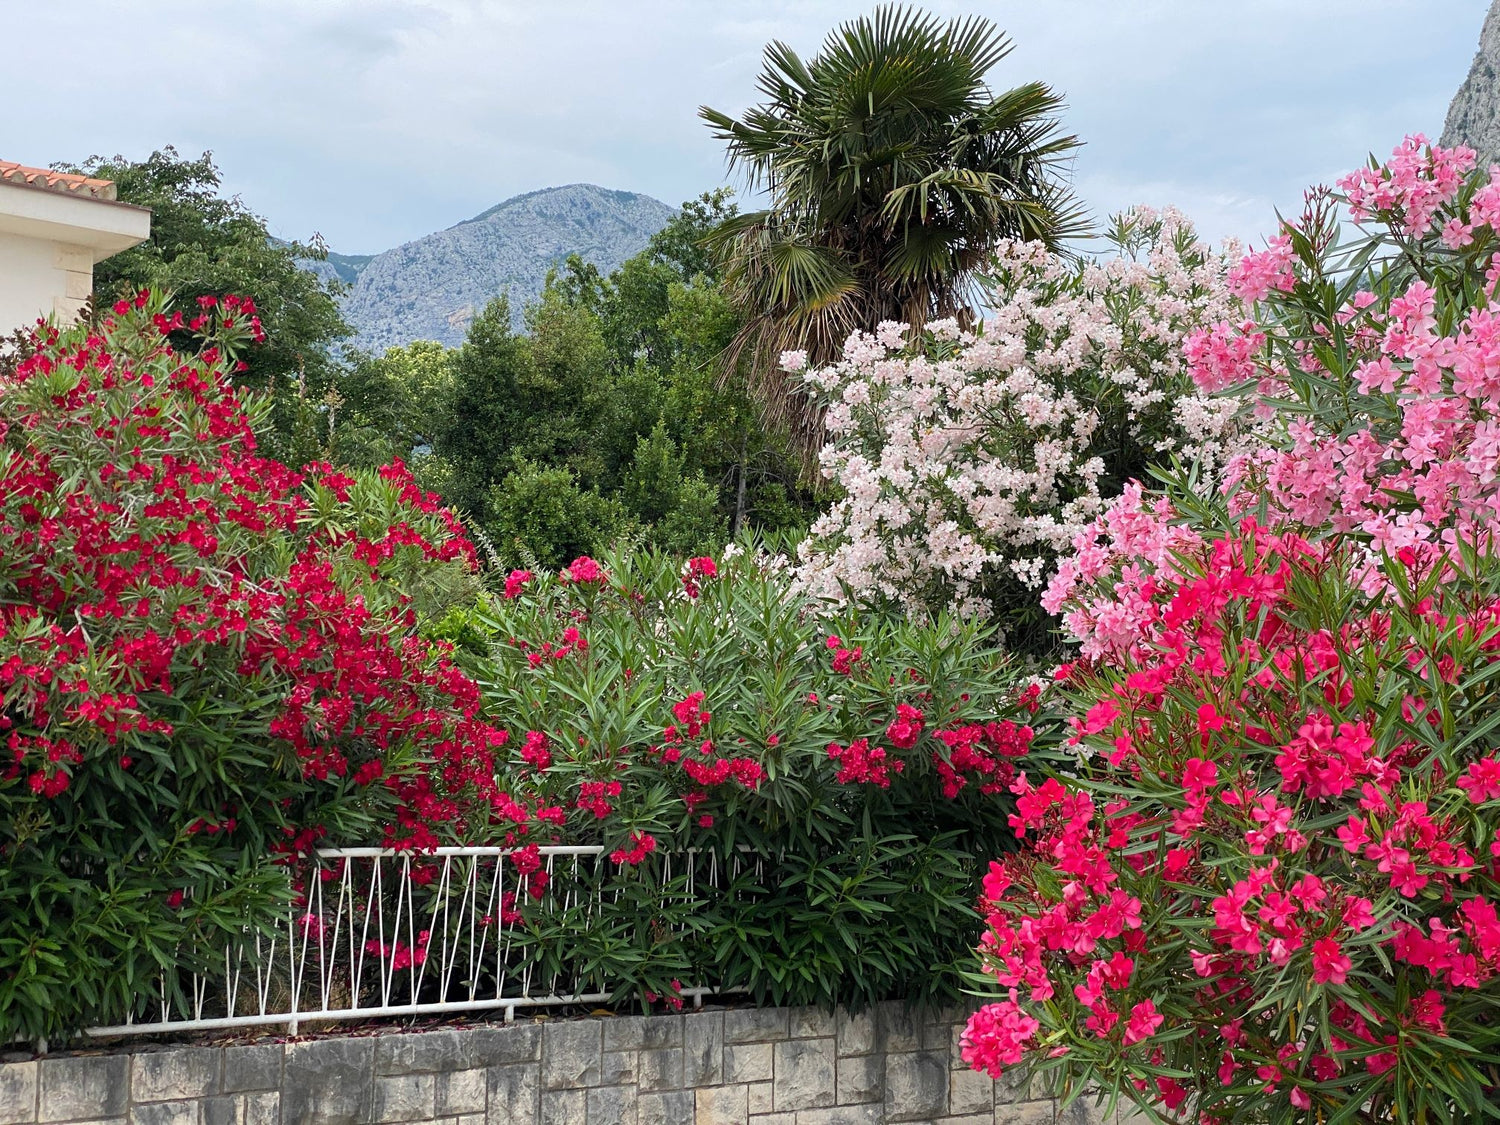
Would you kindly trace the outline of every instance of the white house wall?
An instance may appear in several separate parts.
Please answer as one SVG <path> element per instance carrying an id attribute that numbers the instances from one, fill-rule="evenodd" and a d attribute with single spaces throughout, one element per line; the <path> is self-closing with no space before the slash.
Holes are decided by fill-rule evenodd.
<path id="1" fill-rule="evenodd" d="M 38 318 L 55 314 L 61 322 L 73 319 L 89 296 L 92 288 L 92 252 L 86 248 L 0 231 L 0 334 L 8 334 L 15 329 L 33 324 Z"/>

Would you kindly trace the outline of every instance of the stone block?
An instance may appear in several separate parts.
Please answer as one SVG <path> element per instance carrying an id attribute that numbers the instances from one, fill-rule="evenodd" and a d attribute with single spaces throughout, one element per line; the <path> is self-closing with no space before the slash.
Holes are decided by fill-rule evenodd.
<path id="1" fill-rule="evenodd" d="M 884 1070 L 884 1058 L 879 1055 L 860 1055 L 837 1059 L 837 1103 L 842 1105 L 878 1102 L 883 1101 Z"/>
<path id="2" fill-rule="evenodd" d="M 486 1107 L 487 1074 L 485 1070 L 476 1068 L 453 1071 L 437 1075 L 436 1100 L 436 1112 L 440 1115 L 482 1114 Z"/>
<path id="3" fill-rule="evenodd" d="M 53 261 L 55 268 L 66 271 L 83 273 L 91 275 L 93 266 L 92 255 L 88 250 L 64 244 L 56 245 Z M 84 293 L 85 298 L 90 294 Z"/>
<path id="4" fill-rule="evenodd" d="M 443 1030 L 427 1032 L 385 1035 L 375 1039 L 374 1070 L 375 1076 L 392 1076 L 419 1073 L 435 1073 L 458 1069 L 468 1069 L 477 1064 L 472 1060 L 473 1052 L 468 1041 L 472 1033 L 458 1030 Z"/>
<path id="5" fill-rule="evenodd" d="M 769 1081 L 748 1083 L 747 1088 L 747 1098 L 749 1111 L 752 1116 L 768 1114 L 772 1112 L 774 1107 L 774 1094 L 773 1083 Z"/>
<path id="6" fill-rule="evenodd" d="M 753 1113 L 749 1119 L 750 1125 L 796 1125 L 797 1115 L 792 1112 L 755 1115 Z"/>
<path id="7" fill-rule="evenodd" d="M 540 1114 L 539 1098 L 540 1092 L 539 1068 L 537 1064 L 523 1064 L 491 1067 L 487 1073 L 487 1125 L 537 1125 Z"/>
<path id="8" fill-rule="evenodd" d="M 129 1119 L 130 1125 L 199 1125 L 199 1109 L 203 1099 L 184 1099 L 186 1100 L 152 1102 L 133 1106 L 130 1111 Z"/>
<path id="9" fill-rule="evenodd" d="M 968 1069 L 949 1072 L 949 1113 L 955 1115 L 983 1114 L 987 1117 L 992 1116 L 995 1102 L 995 1082 L 985 1074 Z"/>
<path id="10" fill-rule="evenodd" d="M 1117 1114 L 1115 1110 L 1107 1109 L 1105 1104 L 1099 1104 L 1085 1098 L 1079 1098 L 1066 1107 L 1057 1109 L 1055 1120 L 1058 1125 L 1117 1125 Z"/>
<path id="11" fill-rule="evenodd" d="M 834 1015 L 818 1007 L 803 1007 L 790 1010 L 790 1034 L 797 1038 L 823 1038 L 836 1036 Z"/>
<path id="12" fill-rule="evenodd" d="M 639 1055 L 639 1087 L 643 1092 L 679 1089 L 684 1085 L 683 1051 L 679 1048 L 664 1048 L 653 1050 L 642 1050 Z"/>
<path id="13" fill-rule="evenodd" d="M 996 1105 L 993 1119 L 994 1125 L 1053 1125 L 1056 1116 L 1055 1103 L 1050 1100 L 1041 1100 Z"/>
<path id="14" fill-rule="evenodd" d="M 465 1066 L 486 1067 L 539 1061 L 540 1056 L 543 1026 L 537 1023 L 519 1023 L 510 1025 L 479 1028 L 464 1033 L 463 1048 L 469 1058 Z"/>
<path id="15" fill-rule="evenodd" d="M 223 1050 L 223 1068 L 222 1091 L 228 1093 L 279 1089 L 282 1078 L 283 1046 L 279 1045 L 230 1047 Z"/>
<path id="16" fill-rule="evenodd" d="M 949 1073 L 946 1055 L 935 1052 L 914 1052 L 887 1055 L 885 1070 L 885 1117 L 890 1122 L 913 1121 L 939 1117 L 946 1113 L 949 1099 Z"/>
<path id="17" fill-rule="evenodd" d="M 242 1098 L 226 1095 L 207 1098 L 201 1103 L 202 1125 L 241 1125 Z"/>
<path id="18" fill-rule="evenodd" d="M 969 1069 L 969 1064 L 962 1058 L 962 1036 L 965 1029 L 965 1024 L 961 1023 L 951 1029 L 948 1047 L 950 1065 L 950 1069 L 954 1070 Z"/>
<path id="19" fill-rule="evenodd" d="M 868 1008 L 857 1014 L 852 1014 L 841 1008 L 837 1015 L 837 1048 L 840 1056 L 863 1055 L 875 1051 L 876 1021 L 875 1009 Z"/>
<path id="20" fill-rule="evenodd" d="M 775 1111 L 810 1109 L 834 1105 L 836 1098 L 836 1043 L 833 1038 L 790 1040 L 774 1044 L 775 1088 Z"/>
<path id="21" fill-rule="evenodd" d="M 992 1114 L 953 1116 L 943 1118 L 934 1125 L 993 1125 L 993 1118 Z"/>
<path id="22" fill-rule="evenodd" d="M 920 1023 L 914 1012 L 899 1002 L 887 1002 L 879 1005 L 877 1012 L 877 1034 L 876 1041 L 878 1049 L 896 1053 L 912 1052 L 921 1049 L 921 1038 Z"/>
<path id="23" fill-rule="evenodd" d="M 683 1038 L 683 1016 L 675 1014 L 619 1017 L 603 1021 L 603 1050 L 608 1051 L 655 1049 L 681 1046 Z"/>
<path id="24" fill-rule="evenodd" d="M 246 1094 L 242 1097 L 241 1118 L 242 1125 L 280 1125 L 281 1118 L 280 1109 L 281 1094 L 276 1092 Z"/>
<path id="25" fill-rule="evenodd" d="M 879 1115 L 879 1106 L 874 1104 L 845 1106 L 799 1111 L 796 1115 L 797 1125 L 884 1125 Z"/>
<path id="26" fill-rule="evenodd" d="M 677 1090 L 663 1093 L 642 1093 L 638 1095 L 637 1103 L 638 1125 L 691 1125 L 695 1114 L 695 1094 L 691 1091 Z"/>
<path id="27" fill-rule="evenodd" d="M 748 1125 L 748 1091 L 744 1085 L 699 1088 L 695 1092 L 695 1111 L 692 1125 Z"/>
<path id="28" fill-rule="evenodd" d="M 544 1026 L 542 1038 L 542 1085 L 547 1091 L 599 1085 L 602 1065 L 601 1028 L 597 1019 L 549 1023 Z"/>
<path id="29" fill-rule="evenodd" d="M 726 1012 L 701 1012 L 683 1016 L 684 1038 L 684 1085 L 691 1087 L 717 1084 L 723 1081 L 724 1020 Z"/>
<path id="30" fill-rule="evenodd" d="M 379 1076 L 374 1079 L 372 1102 L 372 1121 L 378 1123 L 405 1122 L 428 1122 L 435 1115 L 437 1076 L 429 1072 L 386 1076 Z"/>
<path id="31" fill-rule="evenodd" d="M 18 1125 L 37 1121 L 38 1062 L 33 1061 L 0 1064 L 0 1125 Z"/>
<path id="32" fill-rule="evenodd" d="M 375 1042 L 368 1038 L 333 1038 L 287 1044 L 285 1049 L 281 1108 L 284 1118 L 299 1125 L 353 1125 L 370 1120 L 372 1101 L 372 1070 Z"/>
<path id="33" fill-rule="evenodd" d="M 601 1085 L 635 1084 L 638 1076 L 638 1052 L 633 1050 L 623 1051 L 605 1051 L 602 1058 L 601 1075 Z"/>
<path id="34" fill-rule="evenodd" d="M 789 1035 L 789 1013 L 786 1009 L 774 1008 L 746 1008 L 726 1010 L 723 1014 L 725 1042 L 738 1043 L 785 1040 Z"/>
<path id="35" fill-rule="evenodd" d="M 543 1092 L 541 1100 L 541 1125 L 587 1125 L 587 1089 L 548 1090 Z"/>
<path id="36" fill-rule="evenodd" d="M 593 1087 L 587 1091 L 587 1125 L 637 1125 L 637 1088 L 631 1085 Z"/>
<path id="37" fill-rule="evenodd" d="M 920 1047 L 924 1050 L 949 1052 L 954 1040 L 954 1029 L 963 1027 L 967 1018 L 961 1018 L 956 1010 L 946 1008 L 945 1010 L 924 1012 L 918 1015 Z"/>
<path id="38" fill-rule="evenodd" d="M 218 1076 L 221 1051 L 211 1048 L 160 1051 L 137 1054 L 132 1057 L 131 1100 L 135 1103 L 192 1099 L 200 1099 L 218 1092 Z"/>
<path id="39" fill-rule="evenodd" d="M 1031 1101 L 1049 1100 L 1049 1091 L 1039 1087 L 1034 1090 L 1027 1071 L 1023 1066 L 1005 1070 L 999 1079 L 994 1081 L 994 1094 L 996 1105 L 1013 1104 Z"/>
<path id="40" fill-rule="evenodd" d="M 774 1045 L 770 1043 L 726 1044 L 724 1048 L 724 1081 L 730 1083 L 755 1082 L 772 1080 L 773 1074 L 773 1055 Z"/>
<path id="41" fill-rule="evenodd" d="M 109 1056 L 84 1056 L 41 1059 L 39 1070 L 39 1122 L 53 1122 L 123 1116 L 128 1106 L 129 1057 L 124 1055 Z"/>

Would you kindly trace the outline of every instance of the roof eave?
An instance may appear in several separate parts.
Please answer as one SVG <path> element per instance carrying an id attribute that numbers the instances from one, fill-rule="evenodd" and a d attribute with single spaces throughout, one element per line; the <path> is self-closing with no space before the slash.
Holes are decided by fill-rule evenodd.
<path id="1" fill-rule="evenodd" d="M 0 180 L 0 232 L 48 240 L 89 250 L 95 263 L 149 238 L 151 214 L 150 209 L 131 204 L 84 195 L 63 192 Z"/>

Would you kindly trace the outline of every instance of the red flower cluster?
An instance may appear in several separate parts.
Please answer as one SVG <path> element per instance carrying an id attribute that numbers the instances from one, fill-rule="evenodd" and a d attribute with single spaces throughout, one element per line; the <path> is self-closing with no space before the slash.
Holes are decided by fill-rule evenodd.
<path id="1" fill-rule="evenodd" d="M 883 748 L 870 748 L 868 739 L 857 739 L 844 746 L 836 742 L 828 743 L 827 754 L 839 767 L 836 779 L 839 784 L 870 783 L 882 788 L 890 788 L 892 775 L 901 773 L 905 765 L 904 761 L 891 758 Z"/>
<path id="2" fill-rule="evenodd" d="M 1500 712 L 1492 670 L 1500 658 L 1500 604 L 1481 582 L 1449 566 L 1440 584 L 1415 556 L 1383 560 L 1384 602 L 1359 599 L 1352 546 L 1271 532 L 1247 519 L 1231 534 L 1203 545 L 1170 580 L 1158 573 L 1143 590 L 1155 643 L 1135 646 L 1133 658 L 1072 665 L 1060 686 L 1075 700 L 1074 742 L 1088 754 L 1078 784 L 1016 776 L 1014 827 L 1029 848 L 994 864 L 985 882 L 984 963 L 1011 999 L 991 1006 L 969 1027 L 965 1057 L 994 1074 L 1045 1042 L 1058 1052 L 1118 1060 L 1145 1094 L 1172 1110 L 1187 1098 L 1186 1086 L 1158 1073 L 1174 1066 L 1158 1033 L 1166 1024 L 1189 1025 L 1194 1050 L 1213 1049 L 1224 1087 L 1249 1082 L 1304 1109 L 1362 1075 L 1373 1083 L 1400 1067 L 1406 1054 L 1447 1034 L 1457 1006 L 1481 1020 L 1500 967 L 1500 761 L 1485 742 L 1451 733 Z M 1261 1002 L 1277 986 L 1312 997 L 1297 1019 Z"/>
<path id="3" fill-rule="evenodd" d="M 968 782 L 963 774 L 972 774 L 979 780 L 981 793 L 990 794 L 1004 792 L 1016 775 L 1015 766 L 1009 759 L 1025 756 L 1031 749 L 1034 732 L 1030 726 L 1018 725 L 1009 719 L 980 725 L 974 724 L 935 732 L 935 737 L 947 747 L 947 757 L 934 752 L 932 759 L 941 779 L 945 796 L 953 799 Z"/>
<path id="4" fill-rule="evenodd" d="M 685 564 L 682 579 L 685 592 L 690 599 L 695 599 L 701 595 L 701 581 L 717 577 L 717 567 L 713 559 L 708 557 L 693 557 Z"/>
<path id="5" fill-rule="evenodd" d="M 602 584 L 608 582 L 608 575 L 595 560 L 588 556 L 580 556 L 571 563 L 565 572 L 572 582 L 583 584 Z"/>
<path id="6" fill-rule="evenodd" d="M 898 749 L 910 749 L 914 747 L 924 728 L 925 717 L 922 711 L 907 704 L 897 704 L 897 716 L 886 728 L 886 738 Z"/>
<path id="7" fill-rule="evenodd" d="M 835 635 L 829 635 L 825 642 L 828 649 L 833 652 L 832 667 L 835 672 L 841 675 L 851 675 L 854 664 L 863 658 L 863 646 L 856 646 L 852 649 L 844 647 L 841 638 Z"/>
<path id="8" fill-rule="evenodd" d="M 257 455 L 249 417 L 227 377 L 233 347 L 262 335 L 252 302 L 235 297 L 204 298 L 189 328 L 212 337 L 197 357 L 172 351 L 165 334 L 182 329 L 182 317 L 145 292 L 116 306 L 98 329 L 40 335 L 0 394 L 0 418 L 12 452 L 0 473 L 0 579 L 14 592 L 0 609 L 0 683 L 10 703 L 0 722 L 12 756 L 0 783 L 25 776 L 28 790 L 47 801 L 61 798 L 82 774 L 123 796 L 122 772 L 150 763 L 136 785 L 176 785 L 167 763 L 201 743 L 202 707 L 205 698 L 234 713 L 238 739 L 262 744 L 266 758 L 229 786 L 242 804 L 226 816 L 211 787 L 184 790 L 180 830 L 210 825 L 228 834 L 312 808 L 296 792 L 343 800 L 345 778 L 363 789 L 384 776 L 388 843 L 424 847 L 491 822 L 524 823 L 529 812 L 495 790 L 494 753 L 506 736 L 481 717 L 478 689 L 439 648 L 418 639 L 414 611 L 391 577 L 415 567 L 473 567 L 475 554 L 453 514 L 420 489 L 400 462 L 357 479 L 318 463 L 297 471 Z M 385 765 L 398 751 L 414 764 L 393 772 Z M 281 770 L 288 749 L 300 776 Z"/>
<path id="9" fill-rule="evenodd" d="M 618 865 L 637 865 L 643 862 L 647 856 L 656 850 L 657 843 L 654 837 L 648 833 L 635 832 L 631 834 L 628 848 L 617 849 L 610 854 L 611 861 Z"/>

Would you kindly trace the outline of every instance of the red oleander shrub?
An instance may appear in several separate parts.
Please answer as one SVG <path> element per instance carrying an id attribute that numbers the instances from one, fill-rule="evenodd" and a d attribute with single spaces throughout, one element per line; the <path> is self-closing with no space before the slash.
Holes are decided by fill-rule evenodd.
<path id="1" fill-rule="evenodd" d="M 750 992 L 766 1003 L 861 1004 L 892 997 L 956 997 L 981 921 L 972 908 L 986 857 L 1012 846 L 1010 785 L 1019 769 L 1056 743 L 1056 725 L 1038 707 L 1024 667 L 994 645 L 992 629 L 946 616 L 925 625 L 844 607 L 831 614 L 795 590 L 779 560 L 731 549 L 720 557 L 679 560 L 642 550 L 577 560 L 562 573 L 516 571 L 498 592 L 442 627 L 458 642 L 492 713 L 514 724 L 500 767 L 502 789 L 532 795 L 531 841 L 604 845 L 612 898 L 590 918 L 562 913 L 551 889 L 541 910 L 519 893 L 511 907 L 538 950 L 562 971 L 595 966 L 600 984 L 669 996 L 672 978 Z M 691 894 L 681 880 L 689 856 L 724 858 L 718 894 L 701 871 Z"/>
<path id="2" fill-rule="evenodd" d="M 120 1017 L 153 988 L 160 967 L 214 951 L 213 938 L 283 914 L 294 888 L 268 855 L 302 852 L 323 840 L 419 847 L 444 839 L 484 836 L 521 813 L 495 786 L 493 760 L 506 735 L 481 715 L 478 688 L 417 630 L 420 618 L 473 591 L 474 552 L 454 517 L 416 487 L 402 465 L 350 476 L 321 463 L 296 470 L 257 455 L 253 430 L 265 405 L 240 401 L 226 379 L 236 351 L 261 333 L 250 301 L 204 298 L 189 320 L 146 292 L 83 327 L 43 328 L 0 377 L 0 738 L 0 1036 L 35 1036 Z M 166 336 L 187 326 L 203 336 L 198 354 L 174 352 Z"/>

